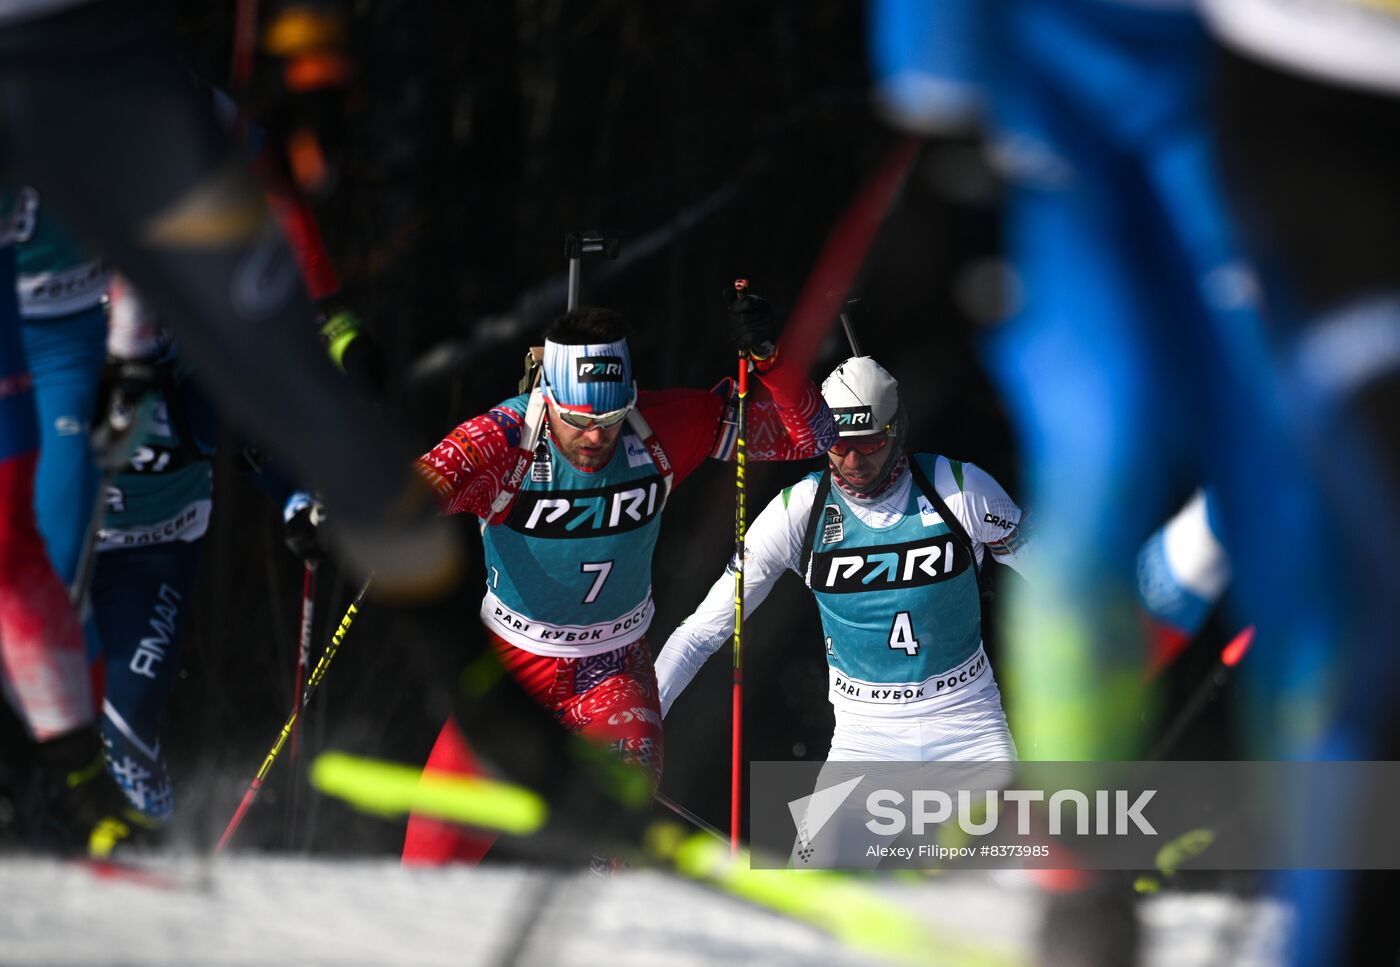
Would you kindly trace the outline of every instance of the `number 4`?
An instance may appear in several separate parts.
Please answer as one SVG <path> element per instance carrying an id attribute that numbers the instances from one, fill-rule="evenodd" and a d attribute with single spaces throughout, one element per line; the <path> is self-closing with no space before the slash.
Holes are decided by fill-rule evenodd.
<path id="1" fill-rule="evenodd" d="M 903 650 L 910 656 L 917 655 L 919 648 L 919 642 L 914 636 L 910 614 L 905 610 L 897 613 L 893 621 L 888 644 L 891 649 Z"/>
<path id="2" fill-rule="evenodd" d="M 614 562 L 610 560 L 601 562 L 586 562 L 581 564 L 581 573 L 597 573 L 591 588 L 583 600 L 584 604 L 593 603 L 597 598 L 612 569 Z"/>

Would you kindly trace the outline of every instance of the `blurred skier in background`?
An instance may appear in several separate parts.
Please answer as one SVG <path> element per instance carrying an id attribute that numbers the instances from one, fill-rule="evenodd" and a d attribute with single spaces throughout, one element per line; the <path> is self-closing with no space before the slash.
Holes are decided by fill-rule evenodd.
<path id="1" fill-rule="evenodd" d="M 1197 490 L 1164 525 L 1156 530 L 1140 548 L 1137 561 L 1137 594 L 1148 628 L 1151 647 L 1147 673 L 1154 676 L 1171 664 L 1199 633 L 1230 582 L 1230 560 L 1219 540 L 1220 527 L 1215 499 L 1207 491 Z"/>
<path id="2" fill-rule="evenodd" d="M 1025 755 L 1037 758 L 1114 758 L 1141 754 L 1142 652 L 1131 609 L 1135 551 L 1175 488 L 1199 479 L 1212 487 L 1240 604 L 1270 649 L 1269 660 L 1250 663 L 1249 734 L 1254 752 L 1265 757 L 1359 757 L 1380 706 L 1366 697 L 1390 686 L 1392 674 L 1364 676 L 1358 662 L 1394 624 L 1393 568 L 1367 563 L 1397 538 L 1395 488 L 1382 486 L 1385 432 L 1366 422 L 1364 404 L 1347 415 L 1322 388 L 1367 386 L 1372 407 L 1385 398 L 1393 325 L 1394 264 L 1384 255 L 1395 232 L 1392 144 L 1364 145 L 1358 120 L 1389 109 L 1375 96 L 1340 97 L 1359 112 L 1332 111 L 1330 121 L 1352 135 L 1308 137 L 1300 145 L 1292 89 L 1280 78 L 1267 107 L 1238 96 L 1262 77 L 1228 56 L 1213 89 L 1211 69 L 1217 50 L 1194 4 L 1081 0 L 922 4 L 874 3 L 874 49 L 881 105 L 897 121 L 923 130 L 984 123 L 993 157 L 1008 181 L 1004 223 L 1018 287 L 1016 310 L 988 342 L 988 360 L 1015 415 L 1040 526 L 1038 572 L 1009 606 L 1008 707 Z M 1395 15 L 1375 4 L 1219 3 L 1210 8 L 1223 37 L 1271 57 L 1371 65 L 1372 85 L 1395 81 Z M 1319 287 L 1346 321 L 1300 344 L 1297 325 L 1328 306 L 1299 310 L 1293 295 L 1307 274 L 1340 262 L 1350 264 Z M 1377 177 L 1352 196 L 1373 232 L 1355 232 L 1327 201 L 1348 159 L 1364 156 Z M 1308 902 L 1295 960 L 1316 963 L 1329 923 L 1337 924 L 1330 902 Z M 1302 535 L 1330 535 L 1340 550 L 1333 567 L 1301 568 L 1294 563 Z M 1238 173 L 1235 195 L 1222 191 L 1221 159 Z M 1334 230 L 1320 246 L 1300 211 Z M 1329 255 L 1313 270 L 1297 254 L 1325 248 Z M 1358 57 L 1337 54 L 1340 35 L 1349 34 Z M 1214 127 L 1212 103 L 1238 124 Z M 1309 109 L 1323 121 L 1325 93 Z"/>
<path id="3" fill-rule="evenodd" d="M 206 90 L 192 77 L 152 5 L 141 0 L 21 0 L 0 10 L 0 166 L 11 181 L 32 186 L 81 234 L 92 241 L 176 329 L 182 351 L 220 411 L 266 445 L 298 481 L 315 488 L 333 514 L 336 548 L 360 572 L 373 571 L 376 595 L 408 605 L 400 611 L 418 630 L 412 659 L 428 669 L 428 701 L 478 733 L 501 769 L 528 786 L 570 789 L 609 816 L 617 799 L 611 774 L 574 757 L 564 735 L 507 676 L 481 695 L 465 696 L 446 667 L 458 668 L 483 642 L 462 639 L 456 622 L 467 541 L 438 513 L 430 491 L 416 476 L 401 433 L 339 377 L 318 343 L 295 260 L 269 212 L 262 191 L 216 117 Z M 77 623 L 61 583 L 48 565 L 33 519 L 34 418 L 13 305 L 8 298 L 0 323 L 5 378 L 10 389 L 0 454 L 6 461 L 0 494 L 10 525 L 0 583 L 0 623 L 16 601 L 44 605 L 41 617 L 2 634 L 6 683 L 36 737 L 77 738 L 58 746 L 50 770 L 64 789 L 95 788 L 102 769 Z M 104 853 L 131 830 L 113 817 L 126 808 L 113 786 L 102 807 L 65 815 L 75 845 Z M 527 763 L 506 753 L 519 736 L 534 737 L 538 754 Z M 499 745 L 489 725 L 512 722 L 512 740 Z M 11 263 L 0 286 L 12 292 Z M 92 162 L 92 145 L 101 145 L 101 164 Z"/>
<path id="4" fill-rule="evenodd" d="M 1335 646 L 1311 662 L 1287 653 L 1256 663 L 1244 680 L 1254 747 L 1271 748 L 1258 736 L 1299 716 L 1295 697 L 1309 685 L 1328 689 L 1334 699 L 1307 728 L 1307 755 L 1338 760 L 1394 759 L 1400 744 L 1393 697 L 1400 678 L 1396 628 L 1400 628 L 1400 576 L 1387 551 L 1400 536 L 1400 259 L 1400 189 L 1393 175 L 1400 163 L 1400 11 L 1394 4 L 1332 0 L 1303 5 L 1269 0 L 1203 1 L 1206 20 L 1216 38 L 1214 120 L 1224 178 L 1246 248 L 1258 270 L 1290 422 L 1303 439 L 1307 471 L 1323 492 L 1333 523 L 1326 533 L 1344 593 Z M 1298 913 L 1289 953 L 1293 963 L 1371 963 L 1396 960 L 1400 937 L 1389 914 L 1399 893 L 1394 874 L 1301 871 L 1285 875 L 1283 887 Z M 1307 809 L 1321 810 L 1335 796 L 1355 815 L 1372 798 L 1365 790 L 1335 791 L 1308 785 L 1301 790 Z M 1333 802 L 1329 820 L 1308 819 L 1310 836 L 1343 837 L 1353 825 Z"/>

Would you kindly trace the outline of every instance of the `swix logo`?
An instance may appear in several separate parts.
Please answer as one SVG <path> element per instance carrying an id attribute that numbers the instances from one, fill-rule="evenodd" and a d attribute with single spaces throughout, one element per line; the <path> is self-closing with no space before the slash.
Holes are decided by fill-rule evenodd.
<path id="1" fill-rule="evenodd" d="M 541 493 L 525 492 L 521 494 L 507 522 L 508 527 L 523 534 L 549 539 L 584 538 L 623 533 L 643 527 L 656 517 L 664 502 L 662 480 L 653 475 L 638 480 L 605 488 Z"/>
<path id="2" fill-rule="evenodd" d="M 576 377 L 580 383 L 599 382 L 623 382 L 623 361 L 619 356 L 608 356 L 592 356 L 580 357 L 576 362 Z"/>
<path id="3" fill-rule="evenodd" d="M 1004 518 L 996 516 L 990 513 L 986 513 L 983 518 L 984 522 L 990 523 L 999 527 L 1005 530 L 1009 530 L 1013 528 L 1013 523 Z"/>
<path id="4" fill-rule="evenodd" d="M 931 539 L 866 549 L 846 548 L 813 554 L 810 573 L 810 585 L 815 591 L 829 593 L 849 593 L 919 587 L 942 582 L 957 576 L 967 569 L 969 561 L 966 551 L 948 534 Z"/>
<path id="5" fill-rule="evenodd" d="M 672 472 L 671 464 L 660 444 L 654 436 L 646 438 L 645 444 L 654 462 L 664 474 L 668 474 Z"/>
<path id="6" fill-rule="evenodd" d="M 867 406 L 859 407 L 837 407 L 832 409 L 833 418 L 838 431 L 845 430 L 873 430 L 873 420 L 871 408 Z"/>
<path id="7" fill-rule="evenodd" d="M 531 454 L 518 454 L 514 465 L 509 473 L 503 476 L 503 488 L 510 493 L 518 490 L 524 479 L 527 469 L 532 464 Z"/>

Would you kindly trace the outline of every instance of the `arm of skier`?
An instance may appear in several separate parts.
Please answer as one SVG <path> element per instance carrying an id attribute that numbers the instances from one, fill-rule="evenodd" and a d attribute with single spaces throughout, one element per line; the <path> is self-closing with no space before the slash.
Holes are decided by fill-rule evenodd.
<path id="1" fill-rule="evenodd" d="M 962 501 L 955 511 L 975 544 L 980 545 L 985 554 L 998 563 L 1012 568 L 1022 575 L 1026 574 L 1027 516 L 990 474 L 973 464 L 962 465 Z M 945 462 L 941 461 L 939 477 L 949 471 Z M 942 481 L 937 486 L 942 490 Z"/>
<path id="2" fill-rule="evenodd" d="M 806 375 L 785 364 L 780 355 L 770 369 L 757 365 L 758 385 L 751 390 L 748 402 L 748 429 L 746 443 L 746 458 L 758 461 L 784 461 L 809 459 L 827 451 L 836 440 L 836 432 L 831 413 L 818 388 Z M 737 387 L 733 379 L 725 379 L 713 391 L 727 402 L 711 456 L 724 461 L 734 460 L 737 437 Z"/>
<path id="3" fill-rule="evenodd" d="M 835 422 L 817 386 L 807 378 L 801 365 L 785 362 L 777 347 L 777 322 L 767 301 L 747 294 L 741 298 L 731 295 L 729 303 L 730 336 L 737 350 L 755 360 L 757 379 L 749 394 L 746 457 L 762 461 L 809 459 L 828 450 L 836 438 Z M 686 389 L 640 392 L 638 404 L 671 460 L 677 485 L 707 457 L 732 461 L 737 443 L 737 386 L 733 379 L 724 379 L 709 392 Z"/>
<path id="4" fill-rule="evenodd" d="M 519 396 L 494 407 L 486 413 L 462 422 L 429 451 L 418 458 L 414 469 L 431 486 L 442 502 L 444 514 L 467 512 L 488 518 L 494 500 L 503 487 L 504 471 L 509 464 L 512 452 L 519 444 L 524 427 L 525 396 Z"/>
<path id="5" fill-rule="evenodd" d="M 707 457 L 733 461 L 737 435 L 737 396 L 734 380 L 726 379 L 709 391 L 690 389 L 640 391 L 638 404 L 673 464 L 676 485 L 689 476 Z M 762 398 L 760 386 L 751 390 L 746 458 L 756 460 L 801 460 L 826 451 L 836 437 L 831 415 L 816 386 L 801 376 L 806 388 L 791 396 L 783 395 L 784 403 Z"/>
<path id="6" fill-rule="evenodd" d="M 805 480 L 774 497 L 747 531 L 744 576 L 745 616 L 751 614 L 766 598 L 783 570 L 798 567 L 804 526 L 814 490 L 809 481 Z M 713 655 L 733 633 L 735 618 L 734 589 L 734 566 L 732 558 L 720 578 L 715 582 L 697 608 L 671 635 L 655 661 L 663 716 L 707 659 Z"/>

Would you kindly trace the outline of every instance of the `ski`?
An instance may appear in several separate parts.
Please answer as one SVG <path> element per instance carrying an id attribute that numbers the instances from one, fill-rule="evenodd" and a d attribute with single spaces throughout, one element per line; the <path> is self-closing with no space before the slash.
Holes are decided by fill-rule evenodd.
<path id="1" fill-rule="evenodd" d="M 889 902 L 860 877 L 832 870 L 752 869 L 748 848 L 731 857 L 727 838 L 718 839 L 709 831 L 689 832 L 668 819 L 650 821 L 641 838 L 641 846 L 620 846 L 636 864 L 663 869 L 822 931 L 857 951 L 894 963 L 955 965 L 959 967 L 1014 967 L 1024 960 L 1001 946 L 981 941 L 973 942 L 934 933 L 916 915 Z M 343 800 L 359 810 L 393 819 L 411 812 L 517 836 L 547 835 L 548 807 L 536 794 L 507 782 L 421 771 L 411 766 L 330 751 L 320 754 L 311 765 L 310 781 L 321 793 Z M 547 842 L 538 844 L 551 856 Z"/>
<path id="2" fill-rule="evenodd" d="M 143 864 L 131 858 L 93 857 L 76 857 L 67 861 L 98 879 L 115 883 L 130 885 L 167 892 L 183 892 L 201 885 L 197 880 Z"/>

